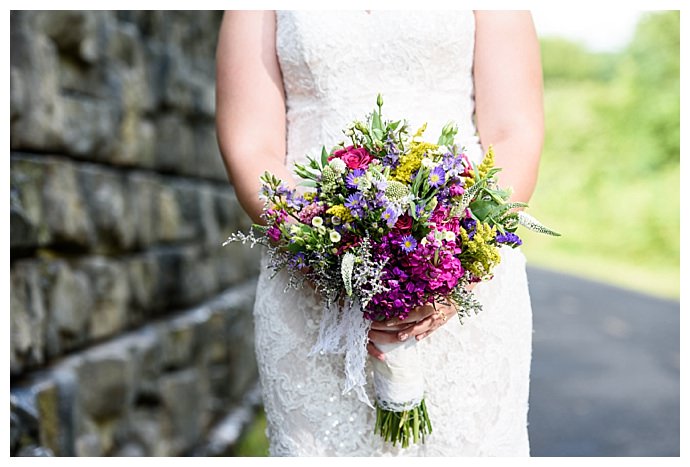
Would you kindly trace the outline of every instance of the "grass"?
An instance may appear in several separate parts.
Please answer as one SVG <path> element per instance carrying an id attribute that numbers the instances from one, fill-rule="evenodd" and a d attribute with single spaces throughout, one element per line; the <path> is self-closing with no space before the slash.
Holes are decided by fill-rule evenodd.
<path id="1" fill-rule="evenodd" d="M 240 457 L 268 457 L 268 441 L 265 434 L 266 426 L 266 419 L 264 411 L 260 410 L 252 423 L 246 430 L 235 447 L 235 456 Z"/>

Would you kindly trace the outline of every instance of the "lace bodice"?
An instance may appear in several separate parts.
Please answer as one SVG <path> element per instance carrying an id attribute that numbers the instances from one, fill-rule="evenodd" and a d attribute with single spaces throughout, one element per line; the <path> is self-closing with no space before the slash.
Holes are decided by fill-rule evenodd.
<path id="1" fill-rule="evenodd" d="M 470 11 L 435 12 L 431 11 L 351 11 L 333 12 L 305 11 L 280 11 L 276 13 L 277 29 L 276 46 L 283 77 L 286 97 L 288 130 L 287 151 L 288 163 L 302 160 L 306 153 L 319 151 L 322 144 L 332 145 L 345 139 L 341 130 L 355 118 L 361 118 L 375 107 L 376 95 L 380 92 L 384 99 L 384 118 L 395 119 L 408 118 L 412 132 L 427 121 L 426 138 L 434 142 L 447 120 L 454 120 L 459 126 L 458 140 L 475 160 L 481 157 L 473 119 L 474 108 L 472 71 L 474 40 L 474 14 Z"/>
<path id="2" fill-rule="evenodd" d="M 531 348 L 531 313 L 524 258 L 520 250 L 505 250 L 493 280 L 474 289 L 485 310 L 461 325 L 455 318 L 418 344 L 425 367 L 426 399 L 434 430 L 425 443 L 405 450 L 384 445 L 373 431 L 375 412 L 350 393 L 342 396 L 344 367 L 341 356 L 307 356 L 318 335 L 321 302 L 310 291 L 284 291 L 288 276 L 283 271 L 273 278 L 263 257 L 254 310 L 256 350 L 272 455 L 364 456 L 415 455 L 527 455 L 529 451 L 526 424 Z M 378 92 L 384 97 L 384 119 L 408 118 L 411 131 L 428 121 L 426 138 L 435 141 L 447 120 L 454 120 L 459 126 L 459 141 L 465 146 L 467 154 L 476 161 L 482 154 L 473 121 L 474 106 L 472 72 L 474 37 L 474 17 L 472 12 L 394 11 L 345 11 L 280 11 L 276 13 L 276 46 L 284 84 L 287 106 L 287 166 L 311 152 L 345 139 L 341 131 L 353 118 L 361 117 L 374 108 Z"/>

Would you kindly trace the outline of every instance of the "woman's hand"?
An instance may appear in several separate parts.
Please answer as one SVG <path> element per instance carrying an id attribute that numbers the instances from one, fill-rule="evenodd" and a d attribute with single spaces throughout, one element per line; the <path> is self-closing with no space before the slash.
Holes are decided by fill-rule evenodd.
<path id="1" fill-rule="evenodd" d="M 369 332 L 369 342 L 367 348 L 369 354 L 380 360 L 385 360 L 384 354 L 377 348 L 375 344 L 390 343 L 401 342 L 413 337 L 419 341 L 444 324 L 454 313 L 452 307 L 437 304 L 435 310 L 432 305 L 428 304 L 416 308 L 410 313 L 406 319 L 402 320 L 396 318 L 386 321 L 373 323 Z"/>
<path id="2" fill-rule="evenodd" d="M 414 309 L 404 321 L 396 318 L 386 321 L 373 323 L 369 332 L 369 342 L 367 346 L 368 353 L 375 358 L 384 361 L 386 356 L 374 344 L 381 343 L 390 343 L 401 342 L 413 337 L 418 341 L 424 338 L 442 326 L 457 313 L 452 306 L 437 304 L 435 308 L 430 303 Z M 467 285 L 467 290 L 473 290 L 476 284 Z"/>

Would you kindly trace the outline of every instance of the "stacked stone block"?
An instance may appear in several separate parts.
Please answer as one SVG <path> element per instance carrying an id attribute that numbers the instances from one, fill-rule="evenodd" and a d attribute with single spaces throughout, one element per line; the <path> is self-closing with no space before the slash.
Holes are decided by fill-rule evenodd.
<path id="1" fill-rule="evenodd" d="M 217 146 L 214 123 L 215 50 L 221 12 L 143 11 L 12 11 L 11 16 L 10 293 L 11 455 L 228 455 L 242 430 L 221 429 L 233 420 L 248 421 L 258 403 L 251 316 L 259 251 L 240 245 L 220 246 L 229 233 L 250 226 L 229 185 Z M 235 432 L 233 439 L 224 439 L 217 434 Z"/>

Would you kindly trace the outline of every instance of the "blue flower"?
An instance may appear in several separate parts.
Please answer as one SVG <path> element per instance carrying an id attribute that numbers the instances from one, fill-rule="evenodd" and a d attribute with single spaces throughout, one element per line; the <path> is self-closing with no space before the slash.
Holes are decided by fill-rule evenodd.
<path id="1" fill-rule="evenodd" d="M 439 187 L 445 183 L 445 172 L 441 166 L 436 166 L 431 172 L 428 179 L 430 186 L 435 187 Z"/>
<path id="2" fill-rule="evenodd" d="M 348 196 L 345 203 L 345 207 L 349 208 L 352 214 L 357 217 L 362 218 L 363 216 L 363 211 L 366 206 L 366 203 L 361 193 L 355 193 Z"/>
<path id="3" fill-rule="evenodd" d="M 303 252 L 298 252 L 291 258 L 290 258 L 289 262 L 290 266 L 299 270 L 303 269 L 306 265 L 306 258 Z"/>
<path id="4" fill-rule="evenodd" d="M 356 169 L 348 174 L 346 178 L 346 186 L 349 188 L 354 189 L 358 188 L 359 180 L 365 173 L 363 169 Z"/>
<path id="5" fill-rule="evenodd" d="M 515 234 L 510 232 L 504 232 L 506 233 L 496 235 L 495 239 L 497 243 L 502 244 L 507 244 L 513 246 L 518 246 L 522 244 L 522 240 Z"/>
<path id="6" fill-rule="evenodd" d="M 400 245 L 403 251 L 407 253 L 414 251 L 417 245 L 417 242 L 415 238 L 411 235 L 407 235 L 407 236 L 402 237 Z"/>
<path id="7" fill-rule="evenodd" d="M 472 240 L 476 232 L 477 224 L 477 222 L 473 219 L 469 217 L 465 217 L 461 222 L 461 225 L 465 230 L 468 234 L 468 239 Z"/>
<path id="8" fill-rule="evenodd" d="M 399 214 L 396 209 L 392 206 L 389 206 L 382 214 L 382 219 L 386 220 L 388 228 L 392 228 L 395 224 L 399 216 Z"/>

